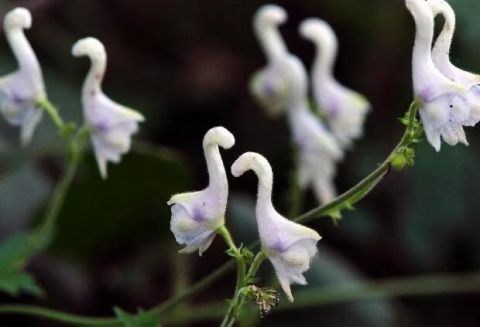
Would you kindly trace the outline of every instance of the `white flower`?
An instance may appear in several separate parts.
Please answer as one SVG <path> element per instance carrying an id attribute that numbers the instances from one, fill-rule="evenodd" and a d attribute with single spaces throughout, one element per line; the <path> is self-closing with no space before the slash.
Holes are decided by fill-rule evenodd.
<path id="1" fill-rule="evenodd" d="M 24 34 L 24 29 L 29 29 L 32 24 L 32 18 L 30 12 L 24 8 L 17 8 L 7 13 L 4 19 L 4 31 L 11 48 L 18 62 L 19 66 L 18 70 L 6 76 L 0 78 L 0 110 L 9 124 L 20 127 L 21 141 L 24 146 L 31 141 L 35 129 L 42 117 L 42 109 L 35 107 L 38 101 L 46 98 L 46 94 L 41 69 L 37 58 L 34 52 Z"/>
<path id="2" fill-rule="evenodd" d="M 288 77 L 287 81 L 288 85 L 288 119 L 293 138 L 298 150 L 299 170 L 299 182 L 302 189 L 311 185 L 320 203 L 329 203 L 336 195 L 334 180 L 336 172 L 336 163 L 343 158 L 343 152 L 334 136 L 308 107 L 307 96 L 307 87 L 308 81 L 307 74 L 303 65 L 297 57 L 290 55 L 282 60 L 282 66 Z"/>
<path id="3" fill-rule="evenodd" d="M 240 156 L 234 163 L 231 168 L 232 173 L 235 177 L 239 177 L 248 170 L 253 170 L 256 174 L 258 178 L 258 191 L 256 207 L 256 216 L 260 239 L 263 251 L 265 252 L 274 267 L 278 279 L 282 288 L 291 302 L 293 301 L 290 284 L 294 283 L 304 285 L 308 284 L 302 274 L 309 269 L 311 259 L 317 252 L 316 244 L 321 238 L 317 232 L 311 229 L 291 221 L 280 215 L 275 209 L 272 204 L 271 198 L 273 182 L 273 173 L 269 162 L 262 156 L 256 153 L 248 152 Z"/>
<path id="4" fill-rule="evenodd" d="M 352 140 L 360 138 L 363 134 L 363 127 L 366 116 L 371 107 L 368 101 L 361 95 L 341 85 L 334 77 L 333 70 L 337 54 L 338 43 L 337 38 L 333 30 L 325 21 L 315 18 L 311 18 L 302 22 L 299 29 L 301 35 L 315 44 L 316 48 L 316 57 L 313 64 L 311 77 L 313 88 L 314 97 L 320 108 L 324 112 L 330 127 L 338 141 L 346 148 L 351 146 Z"/>
<path id="5" fill-rule="evenodd" d="M 434 18 L 429 6 L 425 0 L 406 0 L 406 5 L 415 20 L 416 28 L 415 42 L 412 59 L 413 81 L 414 92 L 416 97 L 421 103 L 420 114 L 428 141 L 438 152 L 441 147 L 441 139 L 451 146 L 460 143 L 468 145 L 463 127 L 470 118 L 470 106 L 463 86 L 449 79 L 438 70 L 432 61 L 432 45 L 434 30 Z"/>
<path id="6" fill-rule="evenodd" d="M 216 127 L 209 130 L 206 134 L 203 140 L 203 147 L 207 165 L 209 177 L 209 184 L 207 188 L 201 191 L 178 194 L 171 197 L 167 204 L 172 206 L 171 229 L 178 243 L 187 245 L 179 252 L 186 253 L 191 253 L 198 250 L 200 255 L 208 249 L 215 236 L 217 228 L 224 224 L 225 214 L 228 196 L 228 182 L 225 170 L 218 146 L 228 149 L 234 145 L 235 141 L 234 136 L 226 129 L 222 127 Z"/>
<path id="7" fill-rule="evenodd" d="M 279 63 L 279 59 L 289 54 L 279 31 L 279 25 L 285 22 L 287 18 L 287 14 L 283 8 L 275 5 L 264 5 L 259 8 L 256 13 L 253 20 L 253 28 L 256 36 L 267 58 L 267 66 L 254 74 L 250 84 L 250 90 L 254 97 L 262 108 L 269 114 L 273 116 L 277 116 L 285 112 L 286 108 L 285 99 L 288 91 L 283 72 L 282 67 Z"/>
<path id="8" fill-rule="evenodd" d="M 83 112 L 86 122 L 92 130 L 91 137 L 97 162 L 102 178 L 107 178 L 107 162 L 110 161 L 116 163 L 120 161 L 122 155 L 129 151 L 131 144 L 131 136 L 138 131 L 138 123 L 144 121 L 144 117 L 138 112 L 123 106 L 113 101 L 104 94 L 101 88 L 101 83 L 103 79 L 106 68 L 107 57 L 104 46 L 95 38 L 88 37 L 80 40 L 75 43 L 72 49 L 72 54 L 77 57 L 82 56 L 88 56 L 91 61 L 91 67 L 83 86 L 82 95 Z"/>
<path id="9" fill-rule="evenodd" d="M 450 50 L 455 30 L 456 20 L 455 13 L 450 5 L 444 0 L 428 0 L 427 3 L 430 7 L 434 16 L 441 14 L 445 17 L 445 24 L 434 45 L 432 52 L 432 59 L 436 66 L 445 76 L 462 85 L 466 89 L 467 93 L 466 97 L 470 108 L 470 115 L 464 125 L 473 126 L 477 124 L 480 120 L 480 75 L 465 71 L 460 69 L 451 63 L 450 58 Z"/>

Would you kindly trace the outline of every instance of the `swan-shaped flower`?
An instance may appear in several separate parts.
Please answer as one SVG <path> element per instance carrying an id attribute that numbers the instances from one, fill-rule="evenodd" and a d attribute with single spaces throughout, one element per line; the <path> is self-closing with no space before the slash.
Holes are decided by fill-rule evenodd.
<path id="1" fill-rule="evenodd" d="M 179 252 L 183 253 L 191 253 L 198 250 L 200 255 L 207 250 L 214 238 L 218 228 L 224 224 L 228 195 L 228 182 L 225 170 L 219 149 L 219 146 L 225 149 L 231 148 L 235 142 L 234 136 L 226 129 L 222 127 L 216 127 L 209 130 L 204 137 L 203 142 L 203 146 L 209 177 L 209 184 L 206 189 L 201 191 L 178 194 L 171 197 L 167 204 L 171 206 L 172 215 L 171 222 L 171 230 L 179 244 L 184 244 L 187 246 Z"/>
<path id="2" fill-rule="evenodd" d="M 120 161 L 122 155 L 129 151 L 131 144 L 131 136 L 138 131 L 138 123 L 144 121 L 144 117 L 138 112 L 123 106 L 113 101 L 104 94 L 101 88 L 101 83 L 103 79 L 106 68 L 107 57 L 105 49 L 102 43 L 96 39 L 91 37 L 87 37 L 76 42 L 72 48 L 72 54 L 77 57 L 84 56 L 88 56 L 91 62 L 91 66 L 83 86 L 82 95 L 83 112 L 85 121 L 91 129 L 91 140 L 93 145 L 96 158 L 102 178 L 107 178 L 107 162 L 110 161 L 116 163 Z"/>
<path id="3" fill-rule="evenodd" d="M 406 5 L 415 20 L 416 28 L 416 33 L 412 59 L 413 81 L 414 93 L 421 106 L 419 111 L 428 141 L 438 152 L 441 147 L 441 138 L 449 145 L 455 145 L 459 143 L 468 144 L 463 128 L 470 116 L 470 110 L 464 87 L 448 78 L 437 69 L 432 59 L 432 44 L 434 32 L 434 17 L 430 8 L 425 0 L 406 0 Z"/>
<path id="4" fill-rule="evenodd" d="M 363 134 L 363 127 L 366 116 L 371 107 L 365 97 L 341 85 L 334 77 L 333 70 L 337 54 L 338 42 L 337 38 L 332 28 L 325 21 L 316 18 L 312 18 L 303 21 L 300 26 L 299 31 L 304 38 L 313 42 L 316 48 L 316 57 L 313 64 L 311 76 L 314 97 L 320 108 L 324 113 L 331 128 L 337 139 L 345 149 L 350 147 L 353 140 L 360 138 Z"/>
<path id="5" fill-rule="evenodd" d="M 435 42 L 432 52 L 432 59 L 438 69 L 447 77 L 465 87 L 467 94 L 467 98 L 470 108 L 470 117 L 463 125 L 473 126 L 480 121 L 480 75 L 465 71 L 452 64 L 450 60 L 450 50 L 455 30 L 456 22 L 456 18 L 455 13 L 446 0 L 428 0 L 427 3 L 430 7 L 434 16 L 441 14 L 445 17 L 445 22 L 443 28 Z"/>
<path id="6" fill-rule="evenodd" d="M 279 64 L 279 60 L 288 54 L 287 48 L 278 29 L 280 24 L 283 24 L 287 18 L 287 14 L 284 9 L 276 5 L 263 5 L 257 11 L 253 20 L 253 28 L 256 36 L 267 58 L 267 66 L 254 74 L 250 84 L 250 90 L 254 97 L 262 108 L 269 114 L 275 117 L 285 112 L 286 108 L 285 103 L 286 95 L 288 91 L 285 82 L 283 67 Z"/>
<path id="7" fill-rule="evenodd" d="M 288 96 L 287 100 L 289 125 L 292 132 L 294 141 L 298 149 L 299 163 L 299 183 L 302 188 L 312 186 L 317 198 L 319 202 L 326 203 L 332 200 L 336 195 L 334 183 L 337 162 L 343 158 L 343 151 L 334 136 L 319 119 L 308 107 L 307 94 L 308 77 L 305 68 L 299 59 L 293 55 L 289 55 L 282 60 L 282 64 L 283 68 L 287 73 Z"/>
<path id="8" fill-rule="evenodd" d="M 46 98 L 46 93 L 40 65 L 36 56 L 24 33 L 24 29 L 29 29 L 32 24 L 32 18 L 30 12 L 24 8 L 16 8 L 7 13 L 4 19 L 4 28 L 5 34 L 18 63 L 20 69 L 4 77 L 0 78 L 0 110 L 9 124 L 20 127 L 21 142 L 24 146 L 31 141 L 35 129 L 42 117 L 42 110 L 36 106 L 38 101 Z"/>
<path id="9" fill-rule="evenodd" d="M 253 170 L 256 174 L 258 178 L 258 191 L 256 207 L 256 217 L 262 248 L 270 260 L 275 270 L 278 279 L 282 288 L 291 302 L 293 301 L 290 284 L 294 283 L 304 285 L 308 284 L 307 283 L 303 273 L 309 269 L 311 259 L 317 252 L 316 244 L 321 238 L 319 234 L 315 231 L 302 225 L 293 222 L 280 215 L 275 209 L 272 203 L 271 198 L 273 182 L 273 174 L 272 169 L 269 163 L 264 157 L 257 153 L 247 152 L 240 156 L 234 163 L 231 168 L 232 173 L 235 177 L 239 177 L 248 170 Z"/>

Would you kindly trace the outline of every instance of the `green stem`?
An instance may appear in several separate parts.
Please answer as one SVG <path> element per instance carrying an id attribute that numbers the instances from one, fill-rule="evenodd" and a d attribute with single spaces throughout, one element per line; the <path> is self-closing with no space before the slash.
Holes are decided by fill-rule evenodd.
<path id="1" fill-rule="evenodd" d="M 253 279 L 262 263 L 266 258 L 264 251 L 260 251 L 255 257 L 243 281 L 241 281 L 240 288 L 237 282 L 237 289 L 234 297 L 230 303 L 227 313 L 224 318 L 222 322 L 221 327 L 229 327 L 233 325 L 241 310 L 245 302 L 246 296 L 245 292 L 243 292 L 243 288 L 248 285 L 249 281 Z"/>
<path id="2" fill-rule="evenodd" d="M 56 108 L 47 98 L 44 98 L 37 101 L 37 106 L 45 111 L 51 118 L 54 123 L 57 127 L 59 131 L 63 131 L 64 130 L 66 125 L 65 123 L 59 114 L 57 109 Z"/>
<path id="3" fill-rule="evenodd" d="M 306 222 L 318 217 L 328 216 L 337 211 L 345 208 L 345 204 L 350 205 L 357 202 L 369 193 L 373 188 L 386 174 L 390 168 L 390 164 L 391 156 L 399 151 L 403 147 L 410 145 L 413 141 L 415 137 L 415 132 L 413 128 L 417 113 L 418 105 L 414 102 L 407 113 L 408 123 L 404 135 L 399 143 L 388 157 L 386 161 L 370 174 L 351 189 L 338 197 L 330 203 L 311 210 L 295 219 L 298 222 Z M 187 298 L 201 292 L 227 273 L 234 267 L 234 261 L 230 260 L 202 279 L 184 291 L 180 292 L 170 299 L 149 310 L 150 314 L 159 319 L 162 314 L 183 301 Z M 1 310 L 4 306 L 0 306 L 0 313 L 8 313 L 8 310 Z"/>
<path id="4" fill-rule="evenodd" d="M 356 197 L 357 201 L 361 199 L 355 193 L 361 191 L 363 197 L 385 176 L 389 169 L 389 163 L 391 155 L 397 152 L 400 147 L 405 145 L 412 140 L 412 126 L 417 114 L 417 106 L 414 101 L 410 107 L 407 113 L 408 122 L 407 127 L 400 141 L 388 157 L 386 161 L 363 180 L 358 183 L 350 190 L 342 194 L 330 203 L 311 210 L 305 214 L 298 217 L 295 220 L 300 222 L 309 221 L 316 217 L 325 217 L 341 204 L 344 201 Z M 173 298 L 153 308 L 151 312 L 157 315 L 161 314 L 167 311 L 178 303 L 189 297 L 201 292 L 234 268 L 234 261 L 230 260 L 196 283 Z M 250 244 L 249 248 L 254 247 Z"/>
<path id="5" fill-rule="evenodd" d="M 40 317 L 49 320 L 62 322 L 67 324 L 76 325 L 107 326 L 122 326 L 115 318 L 88 317 L 67 313 L 37 306 L 29 305 L 5 304 L 0 306 L 0 314 L 17 314 Z"/>
<path id="6" fill-rule="evenodd" d="M 230 255 L 232 255 L 235 257 L 237 264 L 237 278 L 235 290 L 233 299 L 231 300 L 230 305 L 224 320 L 221 325 L 222 327 L 227 326 L 232 326 L 229 324 L 225 324 L 230 321 L 230 317 L 235 316 L 235 309 L 238 302 L 241 297 L 241 293 L 242 289 L 245 285 L 246 278 L 246 271 L 245 261 L 240 250 L 235 244 L 228 229 L 223 225 L 217 229 L 217 233 L 223 237 L 229 248 Z"/>
<path id="7" fill-rule="evenodd" d="M 306 308 L 373 300 L 384 300 L 402 297 L 412 297 L 469 293 L 480 293 L 480 272 L 473 273 L 437 274 L 403 278 L 391 278 L 366 282 L 349 282 L 331 286 L 311 288 L 303 291 L 298 291 L 295 297 L 295 302 L 282 305 L 275 308 L 272 314 L 278 312 Z M 174 314 L 161 320 L 165 323 L 182 323 L 194 321 L 202 321 L 219 319 L 226 308 L 224 303 L 218 302 L 191 308 L 189 314 Z"/>
<path id="8" fill-rule="evenodd" d="M 324 216 L 333 216 L 340 213 L 341 210 L 346 209 L 350 209 L 352 205 L 364 198 L 385 176 L 391 168 L 391 157 L 403 148 L 411 145 L 415 137 L 414 125 L 418 109 L 415 102 L 411 104 L 411 105 L 407 115 L 408 122 L 407 127 L 400 141 L 382 164 L 353 187 L 336 198 L 331 202 L 313 209 L 295 218 L 294 221 L 301 223 L 307 223 L 317 218 Z"/>
<path id="9" fill-rule="evenodd" d="M 75 140 L 72 141 L 72 145 L 67 166 L 61 178 L 56 187 L 48 205 L 46 213 L 40 225 L 34 230 L 30 239 L 27 245 L 26 254 L 26 259 L 46 246 L 53 236 L 55 228 L 55 224 L 65 200 L 66 196 L 75 177 L 81 159 L 81 155 L 86 139 L 78 137 L 78 142 Z"/>
<path id="10" fill-rule="evenodd" d="M 307 307 L 330 305 L 361 301 L 402 297 L 424 296 L 446 294 L 475 293 L 480 292 L 480 271 L 471 273 L 437 274 L 403 278 L 391 278 L 374 281 L 349 283 L 300 291 L 296 295 L 295 303 L 278 306 L 274 312 L 283 311 Z M 13 304 L 2 304 L 0 308 L 0 314 L 20 314 L 40 317 L 49 320 L 54 320 L 70 324 L 75 324 L 95 326 L 120 326 L 116 318 L 90 317 L 76 315 L 37 306 Z M 157 318 L 159 322 L 172 324 L 215 319 L 221 318 L 226 307 L 225 303 L 221 302 L 190 308 L 188 312 L 176 312 L 172 315 Z"/>

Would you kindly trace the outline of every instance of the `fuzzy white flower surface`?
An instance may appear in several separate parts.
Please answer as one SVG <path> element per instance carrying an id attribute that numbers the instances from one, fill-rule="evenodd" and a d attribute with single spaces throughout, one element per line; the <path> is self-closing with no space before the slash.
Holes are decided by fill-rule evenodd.
<path id="1" fill-rule="evenodd" d="M 442 140 L 451 146 L 461 143 L 468 145 L 463 126 L 467 126 L 470 115 L 470 108 L 464 87 L 448 78 L 439 71 L 432 60 L 432 45 L 434 33 L 434 16 L 426 0 L 405 0 L 406 6 L 414 18 L 416 28 L 416 32 L 412 58 L 413 82 L 415 97 L 421 104 L 419 111 L 427 139 L 436 151 L 440 151 Z"/>
<path id="2" fill-rule="evenodd" d="M 288 119 L 293 138 L 298 150 L 299 172 L 299 183 L 302 188 L 312 187 L 319 202 L 326 203 L 332 200 L 336 195 L 336 191 L 334 183 L 337 162 L 343 158 L 343 151 L 333 134 L 318 117 L 309 109 L 307 97 L 308 86 L 308 78 L 305 68 L 299 59 L 292 54 L 282 60 L 283 69 L 287 72 L 288 94 Z"/>
<path id="3" fill-rule="evenodd" d="M 183 253 L 191 253 L 198 250 L 200 255 L 208 249 L 216 234 L 216 230 L 224 224 L 228 195 L 228 182 L 223 162 L 220 154 L 219 147 L 226 149 L 230 149 L 235 143 L 234 137 L 228 130 L 223 127 L 216 127 L 209 130 L 204 137 L 203 142 L 203 146 L 209 177 L 209 185 L 202 191 L 191 192 L 178 194 L 171 197 L 167 204 L 171 206 L 172 215 L 171 220 L 171 230 L 179 244 L 184 244 L 186 247 L 179 252 Z"/>
<path id="4" fill-rule="evenodd" d="M 347 148 L 351 146 L 353 140 L 360 138 L 363 134 L 363 128 L 366 117 L 371 107 L 365 97 L 354 91 L 349 89 L 342 85 L 335 79 L 333 71 L 338 49 L 338 40 L 332 28 L 325 21 L 315 18 L 311 18 L 302 22 L 299 29 L 300 34 L 306 39 L 314 43 L 316 50 L 316 56 L 312 67 L 311 78 L 315 100 L 327 118 L 328 123 L 336 137 L 343 147 Z"/>
<path id="5" fill-rule="evenodd" d="M 279 31 L 279 25 L 283 24 L 287 19 L 287 14 L 283 8 L 275 5 L 263 5 L 257 11 L 253 20 L 253 29 L 267 59 L 267 66 L 254 74 L 250 84 L 250 91 L 261 107 L 270 115 L 274 117 L 278 116 L 286 111 L 286 96 L 288 91 L 285 81 L 283 68 L 279 61 L 288 54 L 287 48 L 283 39 Z"/>
<path id="6" fill-rule="evenodd" d="M 467 93 L 466 97 L 470 108 L 470 115 L 464 125 L 473 126 L 477 124 L 480 120 L 480 75 L 465 71 L 452 64 L 450 60 L 450 50 L 452 43 L 456 25 L 456 17 L 454 11 L 447 1 L 443 0 L 428 0 L 427 3 L 430 7 L 434 16 L 441 14 L 445 20 L 443 28 L 435 42 L 432 52 L 432 58 L 437 68 L 447 77 L 465 87 Z"/>
<path id="7" fill-rule="evenodd" d="M 16 8 L 7 13 L 4 19 L 4 31 L 9 44 L 18 62 L 19 70 L 0 78 L 0 110 L 9 124 L 20 127 L 20 136 L 21 142 L 24 146 L 31 141 L 36 127 L 41 120 L 42 116 L 42 110 L 36 106 L 38 101 L 46 98 L 45 88 L 41 68 L 37 58 L 23 31 L 30 28 L 32 24 L 32 18 L 30 12 L 24 8 Z"/>
<path id="8" fill-rule="evenodd" d="M 84 83 L 82 93 L 82 101 L 84 118 L 86 122 L 91 129 L 91 139 L 99 169 L 101 175 L 104 180 L 107 176 L 107 164 L 109 161 L 115 163 L 120 162 L 122 155 L 128 152 L 131 146 L 131 136 L 138 131 L 138 123 L 144 121 L 144 117 L 138 112 L 123 106 L 113 101 L 105 95 L 101 88 L 101 84 L 105 73 L 107 61 L 107 57 L 105 49 L 102 43 L 96 39 L 91 37 L 87 37 L 76 42 L 72 48 L 72 54 L 77 57 L 84 56 L 88 56 L 91 62 L 91 66 Z"/>
<path id="9" fill-rule="evenodd" d="M 294 300 L 291 290 L 290 285 L 294 283 L 306 286 L 307 282 L 303 274 L 309 269 L 312 257 L 317 253 L 316 243 L 322 238 L 317 232 L 309 228 L 291 221 L 279 214 L 275 209 L 272 203 L 271 197 L 273 184 L 273 174 L 272 169 L 269 163 L 264 157 L 259 154 L 251 152 L 247 152 L 240 156 L 234 163 L 231 168 L 232 174 L 237 178 L 249 170 L 254 171 L 258 178 L 258 191 L 256 207 L 256 217 L 262 249 L 266 253 L 274 268 L 278 279 L 282 288 L 290 301 Z"/>

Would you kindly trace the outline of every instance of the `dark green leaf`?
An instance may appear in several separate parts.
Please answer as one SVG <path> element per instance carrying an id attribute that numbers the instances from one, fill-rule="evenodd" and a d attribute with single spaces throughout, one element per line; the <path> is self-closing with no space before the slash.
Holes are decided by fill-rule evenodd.
<path id="1" fill-rule="evenodd" d="M 21 292 L 25 292 L 33 295 L 40 296 L 43 294 L 43 290 L 39 287 L 33 277 L 28 273 L 17 270 L 13 270 L 9 271 L 1 269 L 0 274 L 0 290 L 9 294 L 13 296 L 18 296 Z"/>
<path id="2" fill-rule="evenodd" d="M 115 306 L 114 311 L 117 318 L 125 327 L 155 327 L 160 326 L 155 320 L 153 316 L 142 310 L 138 310 L 138 312 L 135 316 Z"/>

